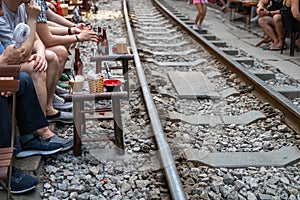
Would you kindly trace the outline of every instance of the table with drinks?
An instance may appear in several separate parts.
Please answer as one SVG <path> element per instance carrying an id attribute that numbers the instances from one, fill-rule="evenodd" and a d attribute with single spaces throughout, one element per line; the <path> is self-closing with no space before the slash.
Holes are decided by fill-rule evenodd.
<path id="1" fill-rule="evenodd" d="M 98 27 L 98 31 L 99 39 L 95 53 L 90 59 L 91 62 L 95 62 L 95 70 L 91 70 L 84 76 L 82 75 L 83 65 L 80 56 L 79 48 L 75 48 L 75 56 L 73 65 L 74 77 L 70 79 L 71 94 L 65 96 L 66 101 L 73 101 L 74 125 L 74 156 L 80 156 L 81 154 L 82 142 L 93 142 L 107 140 L 114 141 L 118 155 L 124 155 L 125 149 L 121 113 L 121 107 L 120 100 L 128 98 L 129 90 L 128 61 L 133 60 L 133 55 L 128 53 L 126 38 L 121 38 L 116 40 L 117 43 L 110 46 L 108 43 L 106 29 Z M 82 137 L 86 132 L 86 120 L 113 120 L 114 137 L 109 137 L 87 138 Z M 102 101 L 111 102 L 109 107 L 97 108 L 86 108 L 85 103 L 87 101 L 96 103 Z M 115 70 L 121 70 L 122 75 L 117 75 L 111 72 Z M 96 115 L 91 119 L 85 114 L 91 114 Z M 85 91 L 87 84 L 89 89 Z M 111 63 L 115 63 L 118 65 L 111 65 Z"/>

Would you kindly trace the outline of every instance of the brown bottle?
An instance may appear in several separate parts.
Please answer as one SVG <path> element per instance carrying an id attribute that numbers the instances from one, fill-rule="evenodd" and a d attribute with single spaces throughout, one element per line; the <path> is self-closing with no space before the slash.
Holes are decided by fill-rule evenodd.
<path id="1" fill-rule="evenodd" d="M 103 41 L 103 38 L 102 31 L 101 27 L 98 27 L 98 43 Z"/>
<path id="2" fill-rule="evenodd" d="M 98 27 L 98 35 L 97 50 L 99 55 L 103 54 L 102 53 L 101 46 L 102 41 L 103 43 L 103 36 L 102 32 L 101 27 Z"/>
<path id="3" fill-rule="evenodd" d="M 102 37 L 103 35 L 103 40 L 100 44 L 101 50 L 101 55 L 109 55 L 109 49 L 107 37 L 106 33 L 106 29 L 103 29 L 103 33 Z"/>
<path id="4" fill-rule="evenodd" d="M 80 53 L 78 48 L 75 48 L 75 58 L 73 67 L 75 75 L 81 75 L 83 74 L 82 71 L 83 73 L 82 68 L 83 64 L 80 57 Z"/>

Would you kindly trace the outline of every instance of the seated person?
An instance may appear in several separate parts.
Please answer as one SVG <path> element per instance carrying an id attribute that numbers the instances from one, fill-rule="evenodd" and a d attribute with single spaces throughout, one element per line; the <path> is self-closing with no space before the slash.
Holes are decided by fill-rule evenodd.
<path id="1" fill-rule="evenodd" d="M 291 10 L 293 17 L 299 21 L 300 21 L 300 7 L 299 0 L 287 0 L 284 2 L 284 6 L 287 7 L 289 7 Z M 300 50 L 300 38 L 298 39 L 297 39 L 295 44 L 298 50 L 299 48 Z"/>
<path id="2" fill-rule="evenodd" d="M 16 111 L 16 117 L 18 122 L 18 126 L 20 134 L 20 141 L 22 150 L 16 152 L 16 157 L 25 157 L 38 154 L 43 155 L 47 155 L 55 153 L 61 150 L 66 150 L 71 148 L 74 141 L 61 138 L 56 135 L 49 129 L 47 121 L 39 103 L 32 80 L 27 73 L 21 72 L 19 78 L 20 82 L 19 91 L 17 92 Z M 12 133 L 6 131 L 11 128 L 8 122 L 12 121 L 11 120 L 8 110 L 7 102 L 7 98 L 12 94 L 9 92 L 1 92 L 0 102 L 1 110 L 0 130 L 2 129 L 5 131 L 0 131 L 2 133 Z M 9 46 L 4 52 L 5 53 L 0 52 L 0 64 L 7 64 L 9 60 L 13 60 L 11 58 L 16 58 L 16 54 L 17 50 Z M 1 43 L 0 44 L 0 49 L 4 49 Z M 15 56 L 11 56 L 11 52 L 14 52 Z M 1 141 L 0 142 L 4 142 L 2 140 L 5 137 L 1 137 Z"/>
<path id="3" fill-rule="evenodd" d="M 49 155 L 58 152 L 64 148 L 62 143 L 55 142 L 60 138 L 56 135 L 50 138 L 46 139 L 41 138 L 37 133 L 46 133 L 45 135 L 55 134 L 49 130 L 47 121 L 39 104 L 32 81 L 28 74 L 24 73 L 20 73 L 19 78 L 20 83 L 19 86 L 19 90 L 17 93 L 17 99 L 16 103 L 17 105 L 16 116 L 18 120 L 18 125 L 21 137 L 21 146 L 18 140 L 15 140 L 14 145 L 14 155 L 18 155 L 20 157 L 38 154 Z M 11 134 L 12 130 L 11 123 L 11 117 L 9 112 L 7 98 L 12 94 L 9 92 L 0 92 L 0 133 L 1 137 L 0 144 L 0 148 L 9 147 L 11 143 Z M 34 189 L 38 185 L 38 180 L 34 177 L 28 175 L 17 168 L 13 167 L 12 173 L 11 192 L 13 194 L 20 194 Z M 9 45 L 5 50 L 2 44 L 0 42 L 0 64 L 8 64 L 6 63 L 14 64 L 24 56 L 25 48 L 23 47 L 17 49 L 14 45 Z M 2 7 L 2 0 L 0 0 L 0 17 L 4 14 Z"/>
<path id="4" fill-rule="evenodd" d="M 73 116 L 71 112 L 61 112 L 53 108 L 53 98 L 57 82 L 60 77 L 59 71 L 62 71 L 64 66 L 60 65 L 60 60 L 54 52 L 46 49 L 36 33 L 36 26 L 37 18 L 40 12 L 40 7 L 32 1 L 28 0 L 17 0 L 15 1 L 3 0 L 3 9 L 5 12 L 4 16 L 0 18 L 0 40 L 5 47 L 15 42 L 13 36 L 13 31 L 16 25 L 15 21 L 26 23 L 30 26 L 30 34 L 27 40 L 23 44 L 26 48 L 26 57 L 21 60 L 22 66 L 21 71 L 27 72 L 32 77 L 40 103 L 45 115 L 50 116 L 49 121 L 54 122 L 69 123 L 73 123 Z M 67 51 L 65 54 L 61 53 L 60 55 L 64 55 L 67 59 Z"/>
<path id="5" fill-rule="evenodd" d="M 280 13 L 280 8 L 282 8 L 283 7 L 282 2 L 279 2 L 275 0 L 262 0 L 258 2 L 257 7 L 257 13 L 259 17 L 258 22 L 259 25 L 262 29 L 265 34 L 266 35 L 271 38 L 272 42 L 272 44 L 267 48 L 270 50 L 280 50 L 283 43 L 284 30 Z"/>

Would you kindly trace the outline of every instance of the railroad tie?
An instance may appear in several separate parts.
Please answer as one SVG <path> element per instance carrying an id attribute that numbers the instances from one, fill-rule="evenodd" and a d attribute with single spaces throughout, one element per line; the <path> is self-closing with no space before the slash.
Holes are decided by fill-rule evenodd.
<path id="1" fill-rule="evenodd" d="M 256 167 L 269 166 L 282 167 L 300 160 L 300 150 L 295 146 L 290 146 L 288 147 L 283 147 L 277 150 L 266 152 L 232 152 L 212 153 L 195 149 L 188 149 L 184 150 L 184 154 L 185 158 L 189 161 L 195 161 L 200 164 L 209 166 L 214 167 L 226 167 L 230 168 L 251 167 Z"/>

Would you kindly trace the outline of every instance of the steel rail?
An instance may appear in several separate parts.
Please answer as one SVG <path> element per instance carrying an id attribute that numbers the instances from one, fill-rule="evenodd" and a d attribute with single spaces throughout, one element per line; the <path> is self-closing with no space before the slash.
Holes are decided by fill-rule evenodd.
<path id="1" fill-rule="evenodd" d="M 161 123 L 159 119 L 158 113 L 156 108 L 147 83 L 144 71 L 142 67 L 135 42 L 130 23 L 129 18 L 126 2 L 126 0 L 123 0 L 123 9 L 127 30 L 131 47 L 132 52 L 134 56 L 134 59 L 137 73 L 140 83 L 142 91 L 147 108 L 148 113 L 151 123 L 151 124 L 158 148 L 158 153 L 160 157 L 161 163 L 165 173 L 169 189 L 172 199 L 177 200 L 183 200 L 187 199 L 185 192 L 176 168 L 174 160 L 172 155 L 162 127 Z"/>
<path id="2" fill-rule="evenodd" d="M 263 81 L 253 74 L 251 73 L 239 63 L 231 58 L 208 40 L 203 36 L 195 31 L 184 22 L 177 17 L 164 5 L 157 0 L 152 0 L 157 9 L 164 14 L 178 25 L 185 31 L 194 39 L 201 44 L 203 48 L 209 52 L 225 65 L 238 75 L 238 77 L 246 83 L 254 86 L 254 90 L 255 94 L 259 96 L 262 100 L 268 102 L 283 112 L 285 116 L 284 120 L 294 131 L 300 134 L 300 109 L 284 96 L 272 88 Z"/>

